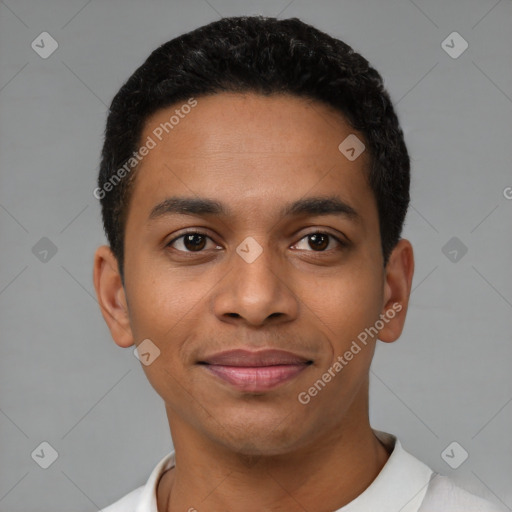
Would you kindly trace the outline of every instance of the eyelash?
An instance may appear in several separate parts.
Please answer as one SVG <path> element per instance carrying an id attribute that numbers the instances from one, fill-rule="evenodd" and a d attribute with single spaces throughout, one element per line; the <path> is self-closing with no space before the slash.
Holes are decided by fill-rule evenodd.
<path id="1" fill-rule="evenodd" d="M 328 232 L 317 230 L 305 234 L 301 238 L 297 243 L 301 241 L 309 236 L 317 234 L 326 235 L 332 238 L 339 244 L 340 248 L 346 248 L 349 244 L 336 236 Z M 178 240 L 183 238 L 188 235 L 198 235 L 209 239 L 213 241 L 206 233 L 199 231 L 195 230 L 191 230 L 183 233 L 177 237 L 168 242 L 165 247 L 167 248 L 171 248 L 172 244 Z M 175 250 L 181 253 L 190 254 L 198 254 L 204 252 L 204 250 L 196 251 L 184 251 L 176 249 Z M 332 251 L 334 249 L 327 249 L 329 250 L 317 251 L 311 250 L 306 252 L 319 253 L 324 253 Z"/>

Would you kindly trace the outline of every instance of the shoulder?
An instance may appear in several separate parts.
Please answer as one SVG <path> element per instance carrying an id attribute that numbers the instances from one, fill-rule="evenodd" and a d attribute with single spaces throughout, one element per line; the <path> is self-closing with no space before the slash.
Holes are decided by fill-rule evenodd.
<path id="1" fill-rule="evenodd" d="M 157 503 L 156 491 L 159 479 L 166 471 L 175 465 L 175 455 L 173 450 L 161 459 L 151 473 L 145 485 L 140 486 L 112 504 L 99 512 L 148 512 L 156 509 Z"/>
<path id="2" fill-rule="evenodd" d="M 145 486 L 140 486 L 142 487 L 137 488 L 107 507 L 100 510 L 100 512 L 136 512 L 136 508 L 139 502 L 140 497 L 143 490 Z"/>
<path id="3" fill-rule="evenodd" d="M 419 512 L 440 512 L 444 511 L 455 512 L 504 512 L 506 509 L 477 495 L 471 493 L 455 484 L 455 482 L 448 477 L 434 474 L 428 488 Z"/>

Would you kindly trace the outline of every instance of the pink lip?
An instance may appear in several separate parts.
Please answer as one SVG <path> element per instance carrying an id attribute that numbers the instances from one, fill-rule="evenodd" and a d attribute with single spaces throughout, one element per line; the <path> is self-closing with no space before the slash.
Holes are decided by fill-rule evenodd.
<path id="1" fill-rule="evenodd" d="M 246 392 L 259 392 L 268 390 L 284 382 L 289 380 L 305 369 L 308 365 L 304 363 L 299 365 L 278 365 L 263 367 L 239 367 L 215 365 L 206 365 L 205 368 L 225 381 Z"/>
<path id="2" fill-rule="evenodd" d="M 250 392 L 266 391 L 295 377 L 307 367 L 311 361 L 289 352 L 278 350 L 264 350 L 256 352 L 238 349 L 220 353 L 200 361 L 205 369 L 232 385 L 243 391 Z"/>
<path id="3" fill-rule="evenodd" d="M 274 349 L 268 349 L 257 351 L 253 351 L 245 349 L 238 349 L 221 352 L 205 358 L 200 362 L 212 365 L 216 365 L 250 367 L 263 366 L 286 365 L 292 365 L 308 363 L 308 359 L 286 351 Z"/>

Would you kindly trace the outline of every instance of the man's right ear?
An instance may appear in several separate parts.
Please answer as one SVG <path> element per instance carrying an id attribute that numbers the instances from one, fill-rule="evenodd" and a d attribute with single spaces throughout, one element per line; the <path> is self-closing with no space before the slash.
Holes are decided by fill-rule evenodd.
<path id="1" fill-rule="evenodd" d="M 107 324 L 115 343 L 121 347 L 126 348 L 132 346 L 134 342 L 130 324 L 125 291 L 122 283 L 117 260 L 114 255 L 109 246 L 103 245 L 96 250 L 94 258 L 93 279 L 97 297 L 101 310 L 104 319 Z"/>

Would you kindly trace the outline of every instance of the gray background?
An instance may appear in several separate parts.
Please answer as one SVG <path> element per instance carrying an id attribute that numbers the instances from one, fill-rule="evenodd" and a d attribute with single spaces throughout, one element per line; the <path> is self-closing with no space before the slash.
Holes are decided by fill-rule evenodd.
<path id="1" fill-rule="evenodd" d="M 512 380 L 511 376 L 512 250 L 512 189 L 512 125 L 512 2 L 508 0 L 464 0 L 238 1 L 231 0 L 149 1 L 0 1 L 0 156 L 0 228 L 1 232 L 0 287 L 1 352 L 0 357 L 0 511 L 91 511 L 105 506 L 145 482 L 156 462 L 172 448 L 162 401 L 147 382 L 132 349 L 121 350 L 112 341 L 97 304 L 91 279 L 94 248 L 104 242 L 98 202 L 93 196 L 107 106 L 122 83 L 158 44 L 222 16 L 259 13 L 284 18 L 296 16 L 349 43 L 381 72 L 397 108 L 413 161 L 412 202 L 404 233 L 415 246 L 416 268 L 410 309 L 404 333 L 398 343 L 378 345 L 371 381 L 371 418 L 373 427 L 397 434 L 405 447 L 436 470 L 452 476 L 458 483 L 512 509 L 511 477 L 512 473 Z M 469 453 L 469 458 L 455 471 L 441 458 L 442 451 L 455 440 Z M 45 440 L 60 454 L 46 471 L 33 461 L 30 454 Z M 49 31 L 60 47 L 44 60 L 30 46 L 42 31 Z M 447 54 L 440 43 L 456 30 L 470 45 L 456 60 Z M 33 248 L 43 236 L 51 240 L 58 251 L 45 262 Z M 451 246 L 441 249 L 454 236 L 469 250 L 455 262 Z"/>

